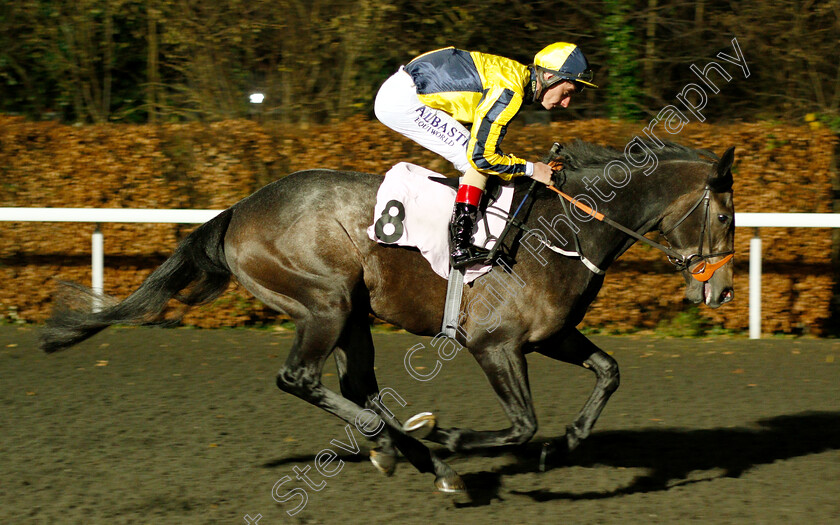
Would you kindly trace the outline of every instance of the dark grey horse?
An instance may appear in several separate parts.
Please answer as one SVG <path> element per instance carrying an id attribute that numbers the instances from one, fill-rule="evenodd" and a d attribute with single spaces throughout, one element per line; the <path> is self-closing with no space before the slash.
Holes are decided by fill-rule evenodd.
<path id="1" fill-rule="evenodd" d="M 418 335 L 436 335 L 441 327 L 446 285 L 417 251 L 373 243 L 365 232 L 374 219 L 373 210 L 381 175 L 323 170 L 300 171 L 267 185 L 195 230 L 131 296 L 97 312 L 59 302 L 42 333 L 42 348 L 48 352 L 64 349 L 115 323 L 159 323 L 171 297 L 191 306 L 212 300 L 226 289 L 231 275 L 263 303 L 293 318 L 297 332 L 287 360 L 277 374 L 277 386 L 353 424 L 364 418 L 366 427 L 383 429 L 370 438 L 378 444 L 370 457 L 381 471 L 392 473 L 398 449 L 420 472 L 434 472 L 437 489 L 454 492 L 465 489 L 459 475 L 405 429 L 377 401 L 379 390 L 374 371 L 374 349 L 368 323 L 369 313 Z M 525 354 L 535 351 L 555 359 L 588 368 L 596 374 L 597 384 L 576 420 L 549 453 L 572 450 L 590 433 L 607 400 L 619 385 L 618 363 L 575 329 L 603 284 L 603 274 L 592 270 L 608 268 L 637 239 L 574 208 L 544 187 L 539 187 L 520 214 L 525 226 L 507 240 L 509 263 L 465 287 L 462 305 L 466 313 L 457 336 L 482 367 L 512 423 L 508 429 L 485 431 L 437 427 L 432 416 L 417 418 L 428 439 L 454 451 L 526 443 L 538 427 L 528 381 Z M 634 232 L 664 231 L 671 248 L 664 248 L 685 277 L 687 299 L 715 308 L 732 299 L 732 265 L 722 257 L 733 252 L 732 147 L 721 157 L 676 145 L 646 143 L 648 166 L 615 150 L 576 141 L 564 149 L 565 179 L 562 189 L 569 195 L 601 196 L 600 214 Z M 341 395 L 321 384 L 322 366 L 334 353 L 340 377 Z M 576 244 L 592 269 L 580 259 L 552 253 L 548 246 L 572 250 Z M 492 305 L 493 324 L 489 326 L 488 298 L 501 297 L 500 289 L 507 289 L 504 302 Z M 77 298 L 97 299 L 85 287 L 77 287 Z M 530 181 L 517 182 L 518 199 Z"/>

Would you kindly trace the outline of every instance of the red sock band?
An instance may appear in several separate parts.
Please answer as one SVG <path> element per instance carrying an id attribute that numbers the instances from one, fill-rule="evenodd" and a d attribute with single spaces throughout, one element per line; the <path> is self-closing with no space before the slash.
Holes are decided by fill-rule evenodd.
<path id="1" fill-rule="evenodd" d="M 477 207 L 483 194 L 483 190 L 477 187 L 462 184 L 460 185 L 456 196 L 455 203 L 465 203 L 473 205 Z"/>

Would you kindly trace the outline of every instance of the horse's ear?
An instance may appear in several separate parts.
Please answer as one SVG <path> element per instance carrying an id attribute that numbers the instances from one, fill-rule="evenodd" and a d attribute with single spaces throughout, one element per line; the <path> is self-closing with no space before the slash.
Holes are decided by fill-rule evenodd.
<path id="1" fill-rule="evenodd" d="M 733 181 L 731 170 L 734 160 L 734 153 L 735 147 L 733 146 L 726 150 L 717 165 L 714 172 L 710 177 L 708 181 L 708 185 L 713 191 L 720 192 L 730 191 L 732 189 Z"/>

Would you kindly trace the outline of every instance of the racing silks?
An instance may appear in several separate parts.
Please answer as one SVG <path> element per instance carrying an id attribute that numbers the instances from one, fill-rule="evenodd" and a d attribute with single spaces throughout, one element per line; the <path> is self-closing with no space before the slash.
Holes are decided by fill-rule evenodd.
<path id="1" fill-rule="evenodd" d="M 405 68 L 414 81 L 419 99 L 427 106 L 444 111 L 460 122 L 472 124 L 471 135 L 467 148 L 467 156 L 471 164 L 482 173 L 493 174 L 507 180 L 525 173 L 526 161 L 513 155 L 507 155 L 502 152 L 500 144 L 505 135 L 508 124 L 518 113 L 523 103 L 531 103 L 533 98 L 532 82 L 534 78 L 531 68 L 513 60 L 498 56 L 479 52 L 470 52 L 450 47 L 423 54 L 411 61 Z"/>

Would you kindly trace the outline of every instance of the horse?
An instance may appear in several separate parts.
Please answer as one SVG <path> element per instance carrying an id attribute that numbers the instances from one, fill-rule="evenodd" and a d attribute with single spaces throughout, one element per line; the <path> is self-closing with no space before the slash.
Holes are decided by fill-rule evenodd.
<path id="1" fill-rule="evenodd" d="M 380 429 L 368 437 L 375 445 L 369 459 L 384 474 L 393 474 L 398 451 L 421 473 L 434 473 L 436 490 L 461 493 L 466 489 L 460 476 L 420 440 L 428 440 L 454 451 L 525 444 L 538 430 L 527 373 L 526 354 L 534 352 L 593 371 L 596 384 L 575 420 L 542 453 L 551 461 L 572 451 L 587 437 L 620 380 L 618 362 L 575 329 L 602 286 L 605 270 L 643 234 L 658 230 L 669 246 L 644 238 L 664 252 L 684 278 L 686 299 L 715 308 L 733 299 L 734 207 L 732 194 L 734 146 L 721 156 L 668 142 L 640 142 L 650 152 L 648 166 L 612 148 L 575 140 L 562 149 L 563 170 L 555 178 L 564 198 L 542 185 L 525 194 L 529 179 L 515 179 L 515 198 L 529 203 L 516 221 L 518 233 L 504 241 L 508 253 L 502 264 L 464 288 L 462 305 L 496 295 L 501 286 L 517 292 L 496 307 L 492 328 L 476 308 L 461 320 L 455 339 L 469 350 L 489 380 L 510 421 L 510 427 L 496 431 L 438 427 L 436 416 L 425 412 L 402 424 L 379 403 L 369 314 L 418 335 L 431 336 L 440 332 L 448 281 L 436 275 L 418 251 L 374 242 L 367 236 L 382 175 L 320 169 L 298 171 L 265 186 L 197 228 L 180 242 L 173 254 L 124 300 L 111 302 L 79 284 L 63 301 L 56 298 L 53 312 L 40 334 L 40 347 L 49 353 L 71 347 L 113 324 L 165 324 L 168 301 L 174 298 L 188 307 L 210 302 L 225 291 L 232 277 L 265 305 L 292 318 L 296 333 L 287 359 L 276 375 L 276 386 L 352 424 L 364 419 L 366 427 Z M 341 395 L 321 384 L 322 367 L 332 353 L 337 366 Z M 546 249 L 573 242 L 580 256 L 570 257 Z M 597 210 L 590 189 L 602 200 Z"/>

